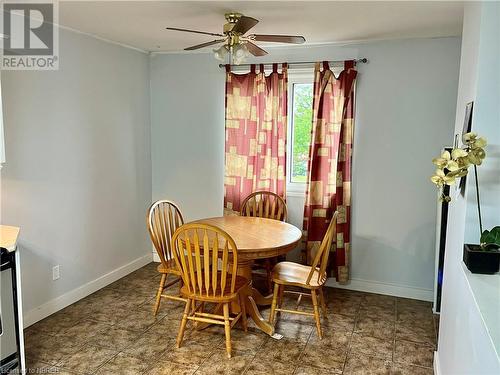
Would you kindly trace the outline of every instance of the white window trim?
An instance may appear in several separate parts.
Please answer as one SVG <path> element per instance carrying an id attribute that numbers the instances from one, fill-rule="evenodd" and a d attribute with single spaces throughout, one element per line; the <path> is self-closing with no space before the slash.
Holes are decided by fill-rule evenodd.
<path id="1" fill-rule="evenodd" d="M 314 83 L 314 72 L 310 67 L 308 69 L 296 69 L 288 71 L 288 113 L 287 136 L 287 147 L 286 180 L 287 195 L 296 196 L 304 196 L 306 188 L 306 183 L 291 182 L 292 158 L 293 134 L 293 85 L 296 83 Z"/>

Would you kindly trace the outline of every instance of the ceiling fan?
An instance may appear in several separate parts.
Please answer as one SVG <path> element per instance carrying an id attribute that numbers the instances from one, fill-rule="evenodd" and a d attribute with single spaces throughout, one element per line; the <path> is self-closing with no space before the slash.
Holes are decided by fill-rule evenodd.
<path id="1" fill-rule="evenodd" d="M 214 50 L 215 57 L 220 60 L 224 61 L 227 55 L 231 63 L 239 64 L 245 60 L 250 54 L 256 56 L 265 56 L 267 52 L 252 42 L 270 42 L 300 44 L 306 42 L 303 36 L 256 34 L 244 35 L 259 22 L 257 19 L 233 12 L 224 14 L 227 22 L 223 27 L 223 33 L 215 33 L 193 30 L 179 28 L 167 27 L 166 29 L 170 30 L 195 33 L 200 34 L 221 37 L 219 39 L 185 48 L 185 50 L 194 50 L 221 43 L 223 43 L 221 47 Z"/>

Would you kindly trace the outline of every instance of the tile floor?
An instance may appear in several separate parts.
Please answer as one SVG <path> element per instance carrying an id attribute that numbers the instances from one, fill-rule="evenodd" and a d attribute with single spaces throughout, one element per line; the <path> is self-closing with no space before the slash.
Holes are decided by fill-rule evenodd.
<path id="1" fill-rule="evenodd" d="M 433 353 L 435 349 L 437 325 L 432 313 L 430 303 L 379 295 L 327 288 L 328 318 L 323 321 L 324 340 L 317 339 L 313 320 L 299 315 L 282 315 L 275 329 L 285 337 L 281 340 L 274 340 L 251 326 L 246 334 L 236 326 L 232 331 L 233 358 L 227 360 L 225 353 L 223 327 L 212 327 L 203 331 L 187 331 L 182 349 L 176 349 L 174 345 L 183 306 L 173 302 L 163 302 L 157 317 L 153 317 L 151 310 L 155 292 L 159 282 L 155 264 L 151 263 L 101 290 L 28 328 L 26 332 L 26 357 L 31 373 L 84 374 L 198 374 L 293 374 L 297 375 L 332 374 L 432 374 Z M 301 308 L 310 308 L 307 300 L 302 303 Z M 284 300 L 291 306 L 295 301 Z"/>

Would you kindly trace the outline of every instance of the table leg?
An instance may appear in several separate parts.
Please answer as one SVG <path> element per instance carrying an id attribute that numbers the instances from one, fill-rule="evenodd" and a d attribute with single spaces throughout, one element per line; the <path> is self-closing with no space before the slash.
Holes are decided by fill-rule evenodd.
<path id="1" fill-rule="evenodd" d="M 267 334 L 276 339 L 280 339 L 284 336 L 274 332 L 274 326 L 262 317 L 257 305 L 271 305 L 273 295 L 263 296 L 256 288 L 251 287 L 244 291 L 245 296 L 246 310 L 247 314 L 255 323 L 257 327 Z M 238 264 L 238 275 L 239 275 L 251 280 L 252 277 L 251 268 L 253 261 L 243 261 Z M 241 309 L 239 305 L 239 300 L 232 303 L 231 309 L 233 313 L 238 313 Z M 197 330 L 202 330 L 210 326 L 210 324 L 204 323 L 198 323 L 196 327 Z M 213 313 L 219 315 L 222 305 L 218 304 L 215 308 Z"/>
<path id="2" fill-rule="evenodd" d="M 272 301 L 272 295 L 268 296 L 263 296 L 257 289 L 250 287 L 245 292 L 246 312 L 255 323 L 257 327 L 275 339 L 281 339 L 283 336 L 274 332 L 274 326 L 264 319 L 260 313 L 257 305 L 270 305 Z M 251 280 L 252 277 L 251 268 L 253 261 L 246 261 L 238 263 L 238 274 Z"/>
<path id="3" fill-rule="evenodd" d="M 238 269 L 237 274 L 244 277 L 249 280 L 252 280 L 252 270 L 253 260 L 247 260 L 238 262 Z M 255 303 L 262 306 L 271 305 L 272 301 L 273 295 L 271 294 L 267 296 L 263 296 L 257 289 L 252 287 L 252 291 L 251 295 Z"/>
<path id="4" fill-rule="evenodd" d="M 264 306 L 271 305 L 272 301 L 273 295 L 271 294 L 267 296 L 263 296 L 257 289 L 253 288 L 252 289 L 252 296 L 254 300 L 257 305 Z"/>

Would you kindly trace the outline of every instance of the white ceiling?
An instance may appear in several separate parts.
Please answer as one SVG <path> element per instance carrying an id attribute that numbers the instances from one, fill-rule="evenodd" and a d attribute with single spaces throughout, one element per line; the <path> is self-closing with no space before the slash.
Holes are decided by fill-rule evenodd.
<path id="1" fill-rule="evenodd" d="M 215 37 L 164 30 L 167 26 L 193 29 L 218 33 L 222 31 L 225 12 L 236 11 L 261 20 L 251 31 L 252 33 L 297 34 L 305 36 L 307 44 L 336 43 L 370 40 L 421 37 L 439 37 L 460 35 L 462 26 L 463 3 L 450 1 L 442 2 L 423 1 L 419 2 L 385 2 L 371 1 L 367 2 L 305 1 L 300 2 L 288 1 L 150 1 L 60 1 L 59 24 L 106 39 L 148 51 L 162 51 L 166 52 L 179 51 L 186 47 L 215 39 Z"/>

